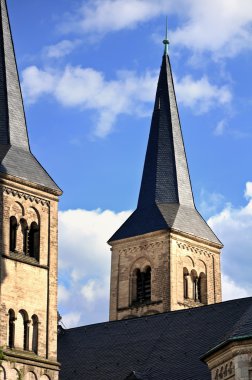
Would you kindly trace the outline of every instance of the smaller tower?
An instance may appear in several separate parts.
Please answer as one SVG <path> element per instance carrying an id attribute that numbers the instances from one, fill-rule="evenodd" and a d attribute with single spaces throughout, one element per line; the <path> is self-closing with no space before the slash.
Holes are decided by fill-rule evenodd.
<path id="1" fill-rule="evenodd" d="M 209 304 L 221 301 L 220 252 L 222 245 L 195 207 L 186 157 L 180 123 L 168 50 L 169 42 L 166 35 L 164 42 L 165 48 L 158 83 L 154 108 L 141 185 L 137 208 L 129 218 L 110 239 L 109 243 L 112 247 L 110 302 L 110 320 L 115 320 L 134 317 Z"/>

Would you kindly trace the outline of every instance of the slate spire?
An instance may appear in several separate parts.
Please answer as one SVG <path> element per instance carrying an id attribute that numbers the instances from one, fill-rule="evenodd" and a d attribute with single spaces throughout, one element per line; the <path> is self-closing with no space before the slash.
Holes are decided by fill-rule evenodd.
<path id="1" fill-rule="evenodd" d="M 142 180 L 138 204 L 138 207 L 143 207 L 155 202 L 159 204 L 174 203 L 194 207 L 194 203 L 186 157 L 181 130 L 179 117 L 170 63 L 169 56 L 165 53 L 163 56 L 161 69 L 159 77 L 153 114 Z"/>
<path id="2" fill-rule="evenodd" d="M 182 134 L 169 56 L 167 47 L 169 43 L 167 36 L 164 41 L 165 47 L 157 88 L 146 155 L 145 160 L 137 208 L 129 218 L 112 237 L 110 241 L 120 240 L 129 237 L 137 236 L 146 233 L 164 229 L 180 231 L 221 245 L 221 243 L 195 208 L 184 144 Z"/>
<path id="3" fill-rule="evenodd" d="M 7 7 L 6 0 L 0 0 L 0 111 L 0 172 L 32 182 L 57 191 L 61 191 L 32 154 L 30 150 L 28 134 L 21 90 L 16 61 Z"/>

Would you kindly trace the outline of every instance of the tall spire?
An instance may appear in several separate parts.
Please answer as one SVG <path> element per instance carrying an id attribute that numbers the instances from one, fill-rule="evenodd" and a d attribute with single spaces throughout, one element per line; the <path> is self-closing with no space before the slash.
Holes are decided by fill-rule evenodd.
<path id="1" fill-rule="evenodd" d="M 220 244 L 220 242 L 207 224 L 195 208 L 188 167 L 183 140 L 180 123 L 169 56 L 167 54 L 168 38 L 167 40 L 167 33 L 164 41 L 165 47 L 158 83 L 154 108 L 141 185 L 137 208 L 130 217 L 112 237 L 110 241 L 118 240 L 138 235 L 163 229 L 176 230 Z"/>
<path id="2" fill-rule="evenodd" d="M 21 90 L 14 49 L 7 8 L 6 0 L 0 0 L 0 110 L 0 173 L 3 175 L 9 175 L 40 185 L 58 192 L 60 190 L 48 174 L 32 154 L 30 150 L 28 134 Z"/>
<path id="3" fill-rule="evenodd" d="M 1 108 L 4 112 L 0 114 L 0 124 L 1 128 L 0 143 L 6 145 L 4 144 L 14 145 L 29 151 L 29 144 L 22 98 L 14 50 L 6 4 L 6 0 L 1 0 L 0 35 L 0 90 Z"/>

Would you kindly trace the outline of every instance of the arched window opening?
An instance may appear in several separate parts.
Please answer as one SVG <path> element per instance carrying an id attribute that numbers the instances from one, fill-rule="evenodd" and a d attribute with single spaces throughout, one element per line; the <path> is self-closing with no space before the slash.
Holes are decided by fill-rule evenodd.
<path id="1" fill-rule="evenodd" d="M 187 269 L 188 268 L 183 268 L 183 285 L 184 299 L 188 299 L 189 298 L 188 283 L 188 279 L 189 273 Z"/>
<path id="2" fill-rule="evenodd" d="M 146 271 L 141 272 L 140 269 L 135 270 L 133 276 L 133 281 L 135 281 L 135 287 L 133 283 L 132 292 L 133 292 L 132 297 L 133 302 L 138 303 L 146 303 L 150 302 L 151 298 L 151 269 L 149 266 L 144 270 Z M 135 288 L 135 292 L 134 294 L 134 290 Z"/>
<path id="3" fill-rule="evenodd" d="M 143 285 L 142 276 L 143 278 L 142 274 L 139 269 L 138 269 L 136 273 L 137 292 L 136 301 L 138 302 L 142 302 L 143 298 Z"/>
<path id="4" fill-rule="evenodd" d="M 207 304 L 207 286 L 206 275 L 203 273 L 201 273 L 198 280 L 198 289 L 199 301 L 204 304 Z"/>
<path id="5" fill-rule="evenodd" d="M 14 216 L 10 217 L 10 250 L 12 252 L 14 252 L 16 250 L 17 236 L 17 231 L 18 225 L 17 220 L 15 216 Z"/>
<path id="6" fill-rule="evenodd" d="M 32 351 L 36 354 L 38 354 L 38 327 L 39 323 L 38 318 L 36 315 L 33 315 L 32 318 L 32 329 L 33 327 L 32 334 Z"/>
<path id="7" fill-rule="evenodd" d="M 9 317 L 9 331 L 8 344 L 9 348 L 14 348 L 15 346 L 15 320 L 16 320 L 14 311 L 11 308 L 8 313 Z"/>
<path id="8" fill-rule="evenodd" d="M 193 299 L 195 302 L 199 301 L 199 288 L 197 272 L 194 270 L 192 270 L 191 275 L 192 282 L 193 286 Z"/>
<path id="9" fill-rule="evenodd" d="M 151 268 L 149 267 L 147 267 L 144 276 L 144 300 L 148 302 L 149 301 L 151 300 Z"/>
<path id="10" fill-rule="evenodd" d="M 24 254 L 28 254 L 28 228 L 27 223 L 25 219 L 21 219 L 20 221 L 22 233 L 23 238 L 23 242 L 22 249 Z"/>
<path id="11" fill-rule="evenodd" d="M 29 244 L 28 245 L 28 251 L 30 256 L 35 258 L 38 262 L 39 260 L 39 250 L 40 240 L 39 227 L 36 222 L 32 222 L 30 228 L 28 239 Z"/>
<path id="12" fill-rule="evenodd" d="M 23 321 L 23 349 L 27 351 L 29 350 L 29 327 L 30 321 L 28 320 L 28 316 L 26 312 L 27 311 L 21 310 L 20 313 L 22 315 Z"/>

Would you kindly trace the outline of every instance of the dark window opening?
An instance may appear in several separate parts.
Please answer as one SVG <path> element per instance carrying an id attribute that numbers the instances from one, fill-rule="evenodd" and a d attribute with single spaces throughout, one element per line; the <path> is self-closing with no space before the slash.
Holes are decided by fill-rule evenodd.
<path id="1" fill-rule="evenodd" d="M 199 281 L 198 277 L 195 277 L 193 283 L 193 295 L 194 301 L 199 301 Z"/>
<path id="2" fill-rule="evenodd" d="M 39 322 L 38 321 L 38 317 L 35 315 L 33 315 L 32 318 L 32 325 L 33 329 L 32 336 L 32 351 L 37 354 L 38 354 L 38 326 Z"/>
<path id="3" fill-rule="evenodd" d="M 14 348 L 15 340 L 15 320 L 16 320 L 14 311 L 11 309 L 8 314 L 9 314 L 9 340 L 8 342 L 9 348 Z"/>
<path id="4" fill-rule="evenodd" d="M 10 219 L 10 251 L 14 252 L 16 250 L 17 236 L 17 231 L 18 225 L 17 220 L 15 216 L 12 216 Z"/>
<path id="5" fill-rule="evenodd" d="M 146 272 L 140 272 L 139 268 L 136 272 L 136 297 L 135 302 L 138 303 L 148 303 L 151 299 L 151 268 L 147 267 L 145 271 Z"/>
<path id="6" fill-rule="evenodd" d="M 21 225 L 22 232 L 23 238 L 23 247 L 22 245 L 23 252 L 24 254 L 28 254 L 28 228 L 27 223 L 25 219 L 21 219 L 20 223 Z"/>
<path id="7" fill-rule="evenodd" d="M 185 268 L 184 267 L 183 274 L 183 287 L 184 295 L 184 299 L 188 299 L 189 298 L 188 285 L 188 278 L 189 274 L 187 269 Z"/>
<path id="8" fill-rule="evenodd" d="M 30 229 L 28 239 L 28 247 L 29 255 L 39 261 L 39 251 L 40 239 L 39 228 L 36 222 L 33 222 L 30 227 Z"/>

